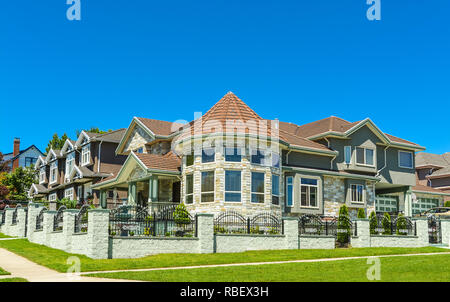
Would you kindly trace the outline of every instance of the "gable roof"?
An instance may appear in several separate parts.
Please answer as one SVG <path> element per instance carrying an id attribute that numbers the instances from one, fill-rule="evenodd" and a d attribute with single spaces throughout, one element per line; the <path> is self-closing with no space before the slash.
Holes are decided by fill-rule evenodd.
<path id="1" fill-rule="evenodd" d="M 171 151 L 163 155 L 155 154 L 135 153 L 136 157 L 142 162 L 147 169 L 151 169 L 165 171 L 180 172 L 181 164 L 181 159 Z"/>
<path id="2" fill-rule="evenodd" d="M 174 132 L 178 131 L 183 125 L 184 124 L 174 122 L 170 122 L 166 121 L 152 119 L 137 117 L 135 118 L 138 120 L 154 134 L 154 136 L 169 136 Z"/>
<path id="3" fill-rule="evenodd" d="M 20 153 L 14 157 L 13 157 L 7 160 L 11 160 L 12 161 L 16 159 L 22 155 L 24 153 L 33 148 L 35 148 L 41 155 L 45 155 L 38 149 L 40 148 L 37 148 L 34 144 L 32 145 L 27 148 L 18 152 Z M 14 153 L 12 151 L 11 153 L 3 154 L 3 156 L 10 155 Z"/>
<path id="4" fill-rule="evenodd" d="M 423 152 L 421 152 L 416 155 L 416 168 L 425 167 L 434 167 L 443 168 L 447 166 L 450 166 L 450 156 L 447 157 L 446 155 L 450 155 L 450 153 L 442 155 Z"/>

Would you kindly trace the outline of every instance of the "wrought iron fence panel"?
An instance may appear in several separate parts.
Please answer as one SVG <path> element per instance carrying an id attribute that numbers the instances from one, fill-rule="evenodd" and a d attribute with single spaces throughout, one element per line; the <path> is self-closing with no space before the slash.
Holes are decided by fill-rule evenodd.
<path id="1" fill-rule="evenodd" d="M 62 231 L 63 229 L 63 215 L 65 210 L 67 209 L 66 206 L 60 206 L 55 216 L 54 215 L 53 231 Z"/>
<path id="2" fill-rule="evenodd" d="M 40 231 L 43 230 L 43 227 L 44 213 L 49 210 L 45 207 L 41 209 L 41 210 L 36 218 L 36 231 Z"/>
<path id="3" fill-rule="evenodd" d="M 244 234 L 249 232 L 249 220 L 237 212 L 233 211 L 227 211 L 218 215 L 214 220 L 214 233 L 231 234 Z"/>
<path id="4" fill-rule="evenodd" d="M 411 220 L 411 218 L 403 216 L 396 216 L 398 217 L 392 219 L 392 226 L 393 234 L 398 235 L 405 235 L 411 236 L 416 235 L 416 223 Z"/>
<path id="5" fill-rule="evenodd" d="M 1 214 L 0 218 L 1 217 L 0 221 L 0 225 L 3 225 L 5 222 L 5 218 L 6 210 L 2 210 L 4 211 L 0 211 L 0 216 Z"/>
<path id="6" fill-rule="evenodd" d="M 298 225 L 299 229 L 299 234 L 302 235 L 313 235 L 324 236 L 329 234 L 329 223 L 327 220 L 323 220 L 320 216 L 311 214 L 306 214 L 299 217 Z"/>
<path id="7" fill-rule="evenodd" d="M 79 213 L 75 216 L 75 220 L 74 231 L 76 233 L 80 233 L 80 232 L 84 233 L 88 231 L 88 211 L 90 208 L 91 207 L 87 205 L 83 205 L 80 209 Z"/>
<path id="8" fill-rule="evenodd" d="M 378 214 L 370 218 L 369 222 L 370 230 L 371 235 L 416 235 L 416 224 L 409 217 L 403 216 L 390 216 L 390 220 L 383 214 Z"/>
<path id="9" fill-rule="evenodd" d="M 326 230 L 327 235 L 338 237 L 341 236 L 338 234 L 343 234 L 347 233 L 349 236 L 356 236 L 357 234 L 357 228 L 356 224 L 353 223 L 350 217 L 342 216 L 344 217 L 335 217 L 331 218 L 327 217 L 322 219 L 327 222 L 326 223 Z M 341 220 L 341 223 L 338 221 Z"/>
<path id="10" fill-rule="evenodd" d="M 427 217 L 428 225 L 429 243 L 436 244 L 442 243 L 442 242 L 441 222 L 440 218 L 433 215 L 431 215 Z"/>
<path id="11" fill-rule="evenodd" d="M 188 211 L 179 209 L 174 206 L 170 206 L 156 213 L 149 213 L 148 208 L 136 206 L 122 206 L 112 211 L 111 210 L 109 232 L 111 236 L 163 236 L 192 237 L 196 235 L 196 220 Z"/>
<path id="12" fill-rule="evenodd" d="M 282 226 L 281 219 L 270 213 L 262 213 L 255 216 L 250 220 L 249 229 L 249 234 L 282 234 Z"/>
<path id="13" fill-rule="evenodd" d="M 13 213 L 12 218 L 12 224 L 17 224 L 19 222 L 18 219 L 18 209 L 22 207 L 20 204 L 17 204 Z"/>

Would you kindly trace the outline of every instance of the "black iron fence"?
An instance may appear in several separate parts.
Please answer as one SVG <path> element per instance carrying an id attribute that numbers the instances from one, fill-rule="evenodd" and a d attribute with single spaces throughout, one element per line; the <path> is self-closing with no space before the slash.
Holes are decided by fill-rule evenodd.
<path id="1" fill-rule="evenodd" d="M 280 234 L 284 233 L 282 222 L 280 218 L 270 213 L 261 213 L 251 218 L 249 217 L 246 218 L 242 215 L 234 211 L 228 211 L 220 214 L 214 219 L 214 232 L 217 234 Z"/>
<path id="2" fill-rule="evenodd" d="M 401 215 L 395 217 L 387 216 L 383 214 L 377 214 L 369 219 L 370 231 L 370 235 L 402 235 L 415 236 L 417 233 L 416 226 L 416 222 L 413 222 L 410 217 L 406 217 Z"/>
<path id="3" fill-rule="evenodd" d="M 49 210 L 45 207 L 41 209 L 41 210 L 36 218 L 36 231 L 39 231 L 43 230 L 43 227 L 44 213 Z"/>
<path id="4" fill-rule="evenodd" d="M 63 229 L 63 218 L 64 210 L 68 209 L 64 206 L 61 206 L 58 210 L 55 216 L 54 215 L 53 231 L 62 231 Z"/>
<path id="5" fill-rule="evenodd" d="M 427 217 L 428 225 L 429 243 L 434 244 L 438 244 L 442 243 L 441 221 L 440 217 L 437 217 L 433 215 L 431 215 Z"/>
<path id="6" fill-rule="evenodd" d="M 196 231 L 197 219 L 190 214 L 187 210 L 174 206 L 170 206 L 160 210 L 160 212 L 152 212 L 146 207 L 124 205 L 117 208 L 110 212 L 109 225 L 109 234 L 112 236 L 161 236 L 170 237 L 174 236 L 179 237 L 193 237 L 197 236 Z"/>
<path id="7" fill-rule="evenodd" d="M 83 205 L 80 209 L 79 213 L 75 215 L 75 219 L 74 232 L 77 233 L 84 233 L 88 231 L 88 211 L 90 207 L 90 206 L 87 205 Z"/>

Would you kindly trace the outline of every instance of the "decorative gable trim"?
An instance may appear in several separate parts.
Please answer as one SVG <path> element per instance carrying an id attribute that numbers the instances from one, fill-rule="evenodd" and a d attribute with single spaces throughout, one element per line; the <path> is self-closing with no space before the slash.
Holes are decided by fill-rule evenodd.
<path id="1" fill-rule="evenodd" d="M 152 139 L 156 139 L 156 135 L 147 127 L 136 117 L 133 117 L 132 121 L 131 122 L 121 140 L 118 146 L 115 151 L 116 155 L 123 154 L 126 144 L 129 140 L 131 135 L 136 127 L 139 127 L 144 130 L 144 132 L 148 134 Z"/>
<path id="2" fill-rule="evenodd" d="M 81 146 L 83 142 L 84 138 L 85 140 L 86 138 L 87 142 L 90 142 L 90 138 L 84 130 L 80 133 L 80 134 L 76 142 L 74 147 L 77 148 Z"/>

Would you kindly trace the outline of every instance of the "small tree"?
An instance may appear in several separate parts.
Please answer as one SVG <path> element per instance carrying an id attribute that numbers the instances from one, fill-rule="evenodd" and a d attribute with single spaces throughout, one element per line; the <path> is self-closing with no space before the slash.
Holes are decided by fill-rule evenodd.
<path id="1" fill-rule="evenodd" d="M 391 224 L 391 219 L 390 215 L 386 212 L 383 217 L 382 221 L 383 231 L 383 235 L 392 235 Z"/>
<path id="2" fill-rule="evenodd" d="M 37 176 L 36 172 L 32 166 L 27 168 L 19 167 L 9 174 L 2 175 L 0 184 L 6 187 L 9 191 L 7 198 L 11 200 L 24 201 L 28 199 L 28 191 L 32 184 L 37 181 Z"/>
<path id="3" fill-rule="evenodd" d="M 377 229 L 378 225 L 377 219 L 375 211 L 372 211 L 369 216 L 370 223 L 369 221 L 370 233 L 372 235 L 376 235 L 378 233 L 376 229 Z"/>
<path id="4" fill-rule="evenodd" d="M 450 207 L 450 200 L 448 201 L 446 201 L 444 205 L 446 207 Z"/>
<path id="5" fill-rule="evenodd" d="M 342 244 L 348 243 L 350 238 L 350 221 L 348 209 L 346 205 L 342 205 L 340 208 L 337 227 L 337 232 L 338 230 L 337 237 L 337 241 Z"/>
<path id="6" fill-rule="evenodd" d="M 357 218 L 366 218 L 365 210 L 362 208 L 361 207 L 358 211 L 357 216 Z"/>
<path id="7" fill-rule="evenodd" d="M 408 235 L 406 234 L 408 233 L 403 231 L 407 229 L 407 221 L 403 214 L 399 214 L 398 219 L 397 217 L 396 230 L 396 234 L 399 235 Z"/>
<path id="8" fill-rule="evenodd" d="M 182 203 L 176 207 L 176 208 L 173 214 L 173 216 L 174 220 L 177 225 L 181 225 L 190 223 L 190 216 L 184 204 Z"/>

